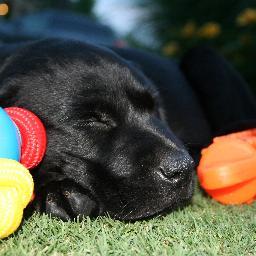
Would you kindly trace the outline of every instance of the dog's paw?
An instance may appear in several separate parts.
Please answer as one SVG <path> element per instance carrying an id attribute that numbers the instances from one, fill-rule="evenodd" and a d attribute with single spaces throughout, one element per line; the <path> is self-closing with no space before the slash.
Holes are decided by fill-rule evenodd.
<path id="1" fill-rule="evenodd" d="M 57 217 L 65 221 L 83 217 L 86 216 L 94 216 L 98 215 L 98 206 L 95 200 L 90 196 L 88 191 L 77 184 L 71 181 L 62 181 L 60 182 L 52 183 L 43 189 L 36 198 L 34 204 L 35 210 L 40 212 L 44 212 L 54 217 Z"/>

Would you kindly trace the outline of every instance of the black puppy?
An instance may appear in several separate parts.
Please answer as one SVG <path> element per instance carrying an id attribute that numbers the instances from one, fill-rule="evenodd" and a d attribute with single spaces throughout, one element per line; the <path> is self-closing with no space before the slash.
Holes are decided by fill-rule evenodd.
<path id="1" fill-rule="evenodd" d="M 86 215 L 95 216 L 107 213 L 114 218 L 125 220 L 139 219 L 175 209 L 188 203 L 192 197 L 193 187 L 193 160 L 181 142 L 186 144 L 192 155 L 196 157 L 200 149 L 209 143 L 214 131 L 208 112 L 216 113 L 216 109 L 209 107 L 205 113 L 201 106 L 200 93 L 190 87 L 178 67 L 169 61 L 135 51 L 114 49 L 119 55 L 108 49 L 71 41 L 55 40 L 41 40 L 16 49 L 2 48 L 2 63 L 0 71 L 0 107 L 18 106 L 26 108 L 38 115 L 46 126 L 48 138 L 48 145 L 46 155 L 41 165 L 35 170 L 36 194 L 35 206 L 37 210 L 44 211 L 65 220 Z M 253 109 L 234 118 L 235 124 L 248 120 L 248 128 L 255 120 L 256 107 L 250 95 L 246 92 L 239 104 L 246 109 Z M 184 59 L 182 67 L 191 83 L 192 88 L 201 78 L 197 72 L 190 72 L 189 65 L 194 69 L 194 62 L 208 54 L 208 50 L 193 54 Z M 217 66 L 222 65 L 227 71 L 225 75 L 234 76 L 234 72 L 226 67 L 222 59 L 218 57 Z M 209 63 L 215 54 L 210 51 Z M 246 91 L 242 82 L 241 90 Z M 180 78 L 171 81 L 176 75 Z M 221 101 L 223 108 L 226 102 Z"/>

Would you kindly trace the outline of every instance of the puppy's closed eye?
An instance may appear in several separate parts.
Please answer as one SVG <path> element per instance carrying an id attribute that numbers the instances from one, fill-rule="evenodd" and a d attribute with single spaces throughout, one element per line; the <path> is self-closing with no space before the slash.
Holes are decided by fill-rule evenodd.
<path id="1" fill-rule="evenodd" d="M 87 112 L 83 117 L 83 119 L 81 119 L 77 122 L 76 127 L 89 127 L 105 129 L 109 129 L 113 128 L 117 126 L 116 122 L 107 114 L 106 113 L 94 112 Z"/>

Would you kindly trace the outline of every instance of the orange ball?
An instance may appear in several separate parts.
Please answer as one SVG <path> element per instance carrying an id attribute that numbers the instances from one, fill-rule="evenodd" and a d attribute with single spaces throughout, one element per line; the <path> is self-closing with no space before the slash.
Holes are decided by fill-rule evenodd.
<path id="1" fill-rule="evenodd" d="M 200 184 L 211 197 L 224 204 L 233 204 L 250 203 L 256 199 L 256 129 L 251 129 L 246 131 L 240 132 L 218 137 L 215 138 L 210 146 L 202 150 L 202 156 L 197 171 Z"/>

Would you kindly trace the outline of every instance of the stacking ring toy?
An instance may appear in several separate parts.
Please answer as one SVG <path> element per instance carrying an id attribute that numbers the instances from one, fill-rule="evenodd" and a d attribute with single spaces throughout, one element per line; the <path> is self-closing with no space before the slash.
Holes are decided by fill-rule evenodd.
<path id="1" fill-rule="evenodd" d="M 202 156 L 197 171 L 199 180 L 201 185 L 209 195 L 213 197 L 216 200 L 224 204 L 233 204 L 250 203 L 256 199 L 256 129 L 251 129 L 249 130 L 235 133 L 215 138 L 212 144 L 207 148 L 202 150 Z"/>
<path id="2" fill-rule="evenodd" d="M 11 119 L 5 111 L 1 108 L 0 109 L 0 157 L 2 158 L 6 158 L 13 159 L 17 161 L 19 161 L 21 152 L 20 151 L 20 139 L 19 134 L 17 128 Z"/>
<path id="3" fill-rule="evenodd" d="M 5 108 L 5 110 L 18 127 L 21 135 L 22 144 L 21 149 L 21 157 L 20 161 L 27 169 L 32 169 L 38 165 L 41 161 L 45 153 L 46 147 L 46 132 L 44 127 L 40 119 L 36 115 L 29 111 L 25 109 L 16 107 L 12 107 L 8 108 Z"/>
<path id="4" fill-rule="evenodd" d="M 43 158 L 46 148 L 46 132 L 44 127 L 39 118 L 29 111 L 21 108 L 11 107 L 4 110 L 0 107 L 0 239 L 8 236 L 14 232 L 20 225 L 22 218 L 24 209 L 32 199 L 34 186 L 32 177 L 28 170 L 37 166 Z"/>

